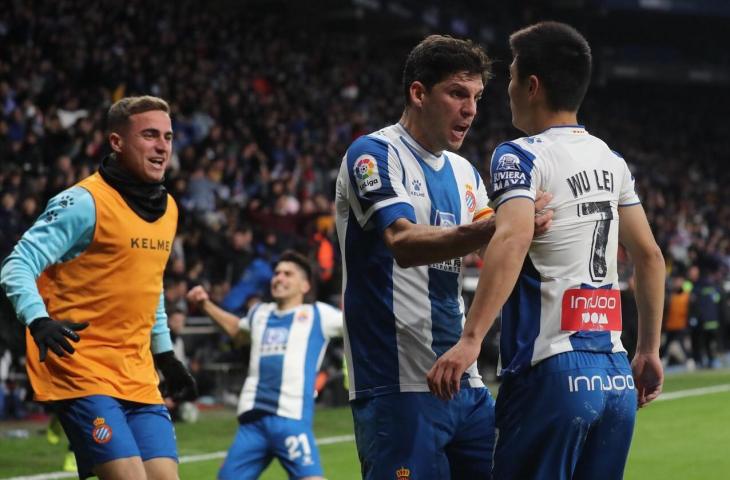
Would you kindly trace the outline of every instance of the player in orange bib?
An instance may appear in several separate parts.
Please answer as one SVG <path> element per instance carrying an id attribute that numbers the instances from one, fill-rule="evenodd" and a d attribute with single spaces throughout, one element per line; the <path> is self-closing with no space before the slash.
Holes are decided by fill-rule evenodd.
<path id="1" fill-rule="evenodd" d="M 172 149 L 172 130 L 168 104 L 160 98 L 145 96 L 123 98 L 110 107 L 108 118 L 109 140 L 113 153 L 104 159 L 98 171 L 50 200 L 42 215 L 20 240 L 1 267 L 0 280 L 20 320 L 27 324 L 27 370 L 38 401 L 50 402 L 58 414 L 76 456 L 80 479 L 95 475 L 102 479 L 177 479 L 177 456 L 173 426 L 160 394 L 155 366 L 162 371 L 170 395 L 180 398 L 194 398 L 196 388 L 192 376 L 174 356 L 162 296 L 163 275 L 176 231 L 178 209 L 162 183 Z"/>

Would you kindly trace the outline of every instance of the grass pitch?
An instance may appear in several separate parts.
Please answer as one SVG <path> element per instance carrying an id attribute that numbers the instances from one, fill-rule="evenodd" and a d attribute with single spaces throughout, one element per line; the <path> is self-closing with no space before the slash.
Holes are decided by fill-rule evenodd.
<path id="1" fill-rule="evenodd" d="M 625 476 L 627 480 L 662 479 L 702 480 L 730 479 L 730 391 L 712 393 L 696 389 L 717 385 L 730 385 L 730 369 L 669 376 L 665 384 L 665 393 L 683 391 L 691 395 L 658 401 L 639 411 L 635 434 Z M 43 430 L 44 424 L 28 422 L 0 422 L 0 479 L 55 472 L 59 471 L 66 449 L 65 442 L 54 446 L 47 443 Z M 203 412 L 197 424 L 180 424 L 176 426 L 180 456 L 189 456 L 225 451 L 230 444 L 237 426 L 234 412 L 227 410 Z M 320 452 L 326 476 L 331 480 L 354 480 L 360 478 L 354 441 L 347 440 L 320 446 Z M 352 434 L 352 419 L 349 408 L 319 409 L 315 417 L 315 435 L 319 439 Z M 180 476 L 182 480 L 214 479 L 223 458 L 215 458 L 209 460 L 185 462 L 180 465 Z M 275 460 L 261 478 L 265 480 L 287 479 L 283 470 Z M 31 435 L 27 438 L 8 438 L 5 434 L 11 429 L 25 428 Z M 50 476 L 44 478 L 75 478 Z"/>

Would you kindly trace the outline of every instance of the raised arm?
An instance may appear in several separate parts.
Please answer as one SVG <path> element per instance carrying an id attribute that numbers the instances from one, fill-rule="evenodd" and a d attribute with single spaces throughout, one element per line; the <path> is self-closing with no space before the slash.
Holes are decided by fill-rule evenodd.
<path id="1" fill-rule="evenodd" d="M 236 337 L 242 334 L 242 339 L 246 344 L 251 340 L 248 331 L 241 329 L 241 319 L 237 316 L 219 307 L 209 299 L 207 291 L 201 286 L 195 286 L 186 295 L 187 300 L 195 304 L 231 337 Z"/>

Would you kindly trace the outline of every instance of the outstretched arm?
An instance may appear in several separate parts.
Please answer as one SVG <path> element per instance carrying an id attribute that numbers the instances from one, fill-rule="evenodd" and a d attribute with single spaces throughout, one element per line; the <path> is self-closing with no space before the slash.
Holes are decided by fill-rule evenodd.
<path id="1" fill-rule="evenodd" d="M 469 224 L 446 228 L 415 224 L 403 218 L 397 220 L 384 231 L 384 240 L 388 248 L 392 251 L 397 262 L 402 268 L 439 262 L 463 256 L 480 249 L 492 240 L 495 230 L 495 216 L 492 215 L 486 219 Z M 530 217 L 532 225 L 530 231 L 537 235 L 543 233 L 549 228 L 553 214 L 552 210 L 543 211 L 553 197 L 548 192 L 537 196 L 534 206 L 530 200 L 530 208 L 533 212 Z M 533 215 L 536 210 L 539 215 Z"/>
<path id="2" fill-rule="evenodd" d="M 247 343 L 251 340 L 247 331 L 240 329 L 240 318 L 219 307 L 209 299 L 207 291 L 201 286 L 195 286 L 187 294 L 186 298 L 192 303 L 197 304 L 202 311 L 207 315 L 231 337 L 235 337 L 243 333 L 244 335 L 243 341 Z"/>

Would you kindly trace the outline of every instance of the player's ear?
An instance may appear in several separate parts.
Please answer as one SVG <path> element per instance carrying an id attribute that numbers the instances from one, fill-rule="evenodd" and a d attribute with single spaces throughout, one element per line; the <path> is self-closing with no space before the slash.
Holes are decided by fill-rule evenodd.
<path id="1" fill-rule="evenodd" d="M 418 81 L 414 81 L 411 85 L 409 91 L 411 103 L 412 104 L 419 107 L 422 106 L 424 97 L 427 92 L 425 85 Z"/>
<path id="2" fill-rule="evenodd" d="M 116 132 L 112 132 L 109 136 L 109 142 L 111 147 L 114 152 L 119 153 L 121 152 L 123 141 L 122 137 L 117 133 Z"/>
<path id="3" fill-rule="evenodd" d="M 309 280 L 304 280 L 302 283 L 301 290 L 302 295 L 306 296 L 311 290 L 311 284 Z"/>
<path id="4" fill-rule="evenodd" d="M 534 75 L 530 75 L 528 78 L 528 95 L 532 98 L 536 97 L 541 88 L 541 84 L 538 77 Z"/>

